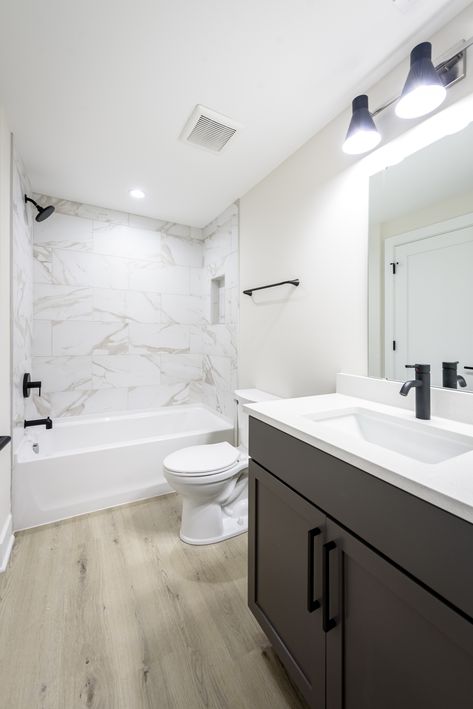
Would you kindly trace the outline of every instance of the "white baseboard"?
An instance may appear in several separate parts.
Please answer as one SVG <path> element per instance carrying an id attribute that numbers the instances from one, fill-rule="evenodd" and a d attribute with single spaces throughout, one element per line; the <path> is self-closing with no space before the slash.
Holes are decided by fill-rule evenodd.
<path id="1" fill-rule="evenodd" d="M 7 518 L 0 533 L 0 574 L 6 570 L 14 542 L 14 536 L 12 532 L 12 515 L 10 514 Z"/>

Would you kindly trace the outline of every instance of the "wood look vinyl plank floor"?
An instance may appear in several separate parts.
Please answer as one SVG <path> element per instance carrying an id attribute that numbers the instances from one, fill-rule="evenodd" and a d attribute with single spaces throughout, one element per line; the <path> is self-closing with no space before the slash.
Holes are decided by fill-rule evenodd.
<path id="1" fill-rule="evenodd" d="M 180 505 L 174 494 L 71 519 L 18 534 L 9 567 L 0 578 L 0 709 L 249 709 L 303 709 L 306 705 L 298 698 L 270 644 L 247 608 L 246 592 L 247 535 L 243 535 L 216 545 L 195 548 L 179 541 Z"/>

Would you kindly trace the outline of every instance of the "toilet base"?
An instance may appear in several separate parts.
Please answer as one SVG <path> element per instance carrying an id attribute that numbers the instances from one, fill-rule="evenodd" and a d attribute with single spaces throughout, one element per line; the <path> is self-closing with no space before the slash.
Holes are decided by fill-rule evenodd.
<path id="1" fill-rule="evenodd" d="M 248 528 L 248 507 L 246 499 L 241 499 L 229 509 L 230 514 L 223 514 L 222 523 L 223 531 L 217 536 L 206 538 L 194 538 L 184 535 L 180 530 L 180 539 L 184 542 L 191 545 L 207 545 L 217 543 L 231 538 L 247 532 Z"/>
<path id="2" fill-rule="evenodd" d="M 207 545 L 216 543 L 235 537 L 248 531 L 248 520 L 246 517 L 246 521 L 241 525 L 237 525 L 236 520 L 228 520 L 232 523 L 227 526 L 224 523 L 224 532 L 220 536 L 207 539 L 194 539 L 186 537 L 181 534 L 179 535 L 181 540 L 186 543 L 192 545 Z"/>

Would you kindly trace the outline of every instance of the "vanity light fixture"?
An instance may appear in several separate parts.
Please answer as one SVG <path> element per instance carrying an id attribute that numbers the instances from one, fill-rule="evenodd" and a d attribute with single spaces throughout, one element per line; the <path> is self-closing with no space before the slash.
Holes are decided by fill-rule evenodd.
<path id="1" fill-rule="evenodd" d="M 405 119 L 411 119 L 420 117 L 430 113 L 442 104 L 446 97 L 446 89 L 432 62 L 432 46 L 430 42 L 423 42 L 413 49 L 410 56 L 410 70 L 400 98 L 395 108 L 395 112 L 398 117 Z"/>
<path id="2" fill-rule="evenodd" d="M 141 199 L 145 198 L 145 194 L 142 190 L 138 188 L 134 188 L 129 191 L 129 195 L 134 198 L 137 199 Z"/>
<path id="3" fill-rule="evenodd" d="M 343 147 L 344 152 L 351 155 L 356 155 L 365 153 L 377 146 L 381 140 L 381 136 L 377 129 L 368 107 L 368 95 L 359 95 L 352 101 L 352 116 Z"/>
<path id="4" fill-rule="evenodd" d="M 401 95 L 394 97 L 378 108 L 370 112 L 368 108 L 368 97 L 364 95 L 357 96 L 353 102 L 353 113 L 343 147 L 343 151 L 348 154 L 359 155 L 370 151 L 379 144 L 381 137 L 373 120 L 376 116 L 395 104 L 395 114 L 401 118 L 418 118 L 432 112 L 442 104 L 446 96 L 446 90 L 466 76 L 466 50 L 473 45 L 473 36 L 467 40 L 461 42 L 448 52 L 443 60 L 435 66 L 432 62 L 432 46 L 430 42 L 419 43 L 410 53 L 410 70 Z"/>

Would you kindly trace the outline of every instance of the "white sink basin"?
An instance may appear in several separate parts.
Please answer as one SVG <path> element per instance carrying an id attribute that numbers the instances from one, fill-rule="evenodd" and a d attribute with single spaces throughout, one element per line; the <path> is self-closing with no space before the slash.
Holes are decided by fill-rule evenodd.
<path id="1" fill-rule="evenodd" d="M 323 413 L 304 414 L 303 417 L 318 423 L 326 430 L 335 432 L 373 444 L 424 463 L 440 463 L 473 450 L 473 438 L 453 433 L 421 423 L 415 420 L 407 420 L 386 414 L 360 408 L 353 408 Z"/>

